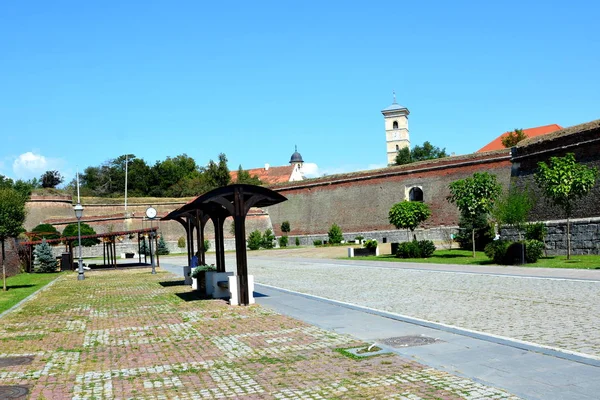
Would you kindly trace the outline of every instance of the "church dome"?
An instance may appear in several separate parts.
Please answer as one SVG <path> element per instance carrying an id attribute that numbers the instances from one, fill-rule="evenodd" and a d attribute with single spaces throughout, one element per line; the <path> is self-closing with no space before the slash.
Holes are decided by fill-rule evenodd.
<path id="1" fill-rule="evenodd" d="M 297 150 L 297 146 L 295 150 L 295 151 L 292 155 L 290 160 L 290 164 L 299 163 L 303 163 L 303 160 L 301 155 Z"/>

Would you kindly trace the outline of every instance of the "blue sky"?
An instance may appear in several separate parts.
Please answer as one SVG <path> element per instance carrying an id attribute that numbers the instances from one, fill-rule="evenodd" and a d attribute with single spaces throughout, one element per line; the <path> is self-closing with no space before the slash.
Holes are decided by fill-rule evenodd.
<path id="1" fill-rule="evenodd" d="M 451 1 L 395 2 L 305 1 L 124 1 L 1 1 L 0 23 L 0 174 L 14 178 L 39 177 L 44 171 L 57 169 L 70 180 L 78 166 L 80 170 L 130 152 L 150 163 L 186 153 L 203 166 L 224 151 L 232 169 L 287 164 L 295 146 L 317 174 L 359 170 L 385 166 L 386 158 L 382 109 L 392 103 L 392 90 L 396 90 L 398 102 L 410 110 L 409 124 L 412 146 L 428 141 L 458 155 L 476 151 L 504 131 L 557 123 L 566 127 L 600 118 L 600 32 L 597 22 L 600 4 L 592 1 Z"/>

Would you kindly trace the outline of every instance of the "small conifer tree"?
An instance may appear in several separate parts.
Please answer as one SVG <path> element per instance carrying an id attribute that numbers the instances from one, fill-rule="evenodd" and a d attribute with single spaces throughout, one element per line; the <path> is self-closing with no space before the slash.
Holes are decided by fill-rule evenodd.
<path id="1" fill-rule="evenodd" d="M 160 236 L 157 247 L 156 254 L 161 255 L 168 255 L 170 252 L 164 239 L 163 236 Z"/>
<path id="2" fill-rule="evenodd" d="M 46 273 L 51 272 L 56 272 L 57 266 L 57 261 L 53 254 L 52 249 L 45 239 L 43 239 L 41 244 L 37 245 L 34 250 L 34 263 L 36 272 Z"/>

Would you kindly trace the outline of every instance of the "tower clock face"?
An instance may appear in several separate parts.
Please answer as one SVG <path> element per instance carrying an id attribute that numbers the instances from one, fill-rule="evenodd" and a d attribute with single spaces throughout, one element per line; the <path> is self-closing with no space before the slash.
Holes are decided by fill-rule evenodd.
<path id="1" fill-rule="evenodd" d="M 149 207 L 146 211 L 146 216 L 150 219 L 154 219 L 156 217 L 157 213 L 156 209 L 152 207 Z"/>

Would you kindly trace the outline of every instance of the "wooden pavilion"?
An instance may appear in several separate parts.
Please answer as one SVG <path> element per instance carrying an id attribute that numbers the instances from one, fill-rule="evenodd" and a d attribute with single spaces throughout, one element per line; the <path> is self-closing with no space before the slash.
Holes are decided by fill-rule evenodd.
<path id="1" fill-rule="evenodd" d="M 235 184 L 215 189 L 200 196 L 165 216 L 160 220 L 174 220 L 183 225 L 187 235 L 187 243 L 188 265 L 192 264 L 191 259 L 195 253 L 194 236 L 196 240 L 200 264 L 205 264 L 205 252 L 203 248 L 204 238 L 204 228 L 209 219 L 213 221 L 215 236 L 216 266 L 218 272 L 225 272 L 225 257 L 223 227 L 225 220 L 229 216 L 233 217 L 235 229 L 235 242 L 239 297 L 241 305 L 249 305 L 249 299 L 246 242 L 245 219 L 251 207 L 264 207 L 274 205 L 287 200 L 283 195 L 261 186 L 242 184 Z"/>

